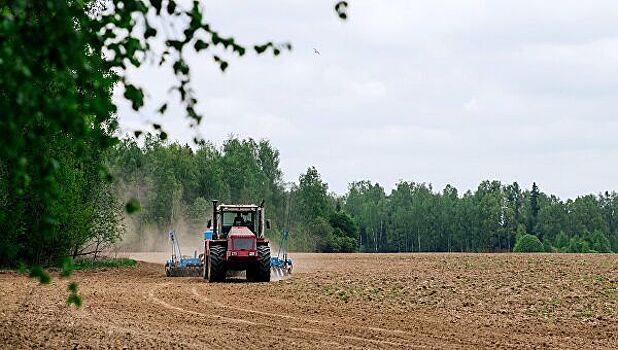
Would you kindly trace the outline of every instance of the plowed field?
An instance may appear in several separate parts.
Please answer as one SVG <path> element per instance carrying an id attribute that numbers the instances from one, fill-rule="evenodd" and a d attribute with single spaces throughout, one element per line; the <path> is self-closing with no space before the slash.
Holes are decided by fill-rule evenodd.
<path id="1" fill-rule="evenodd" d="M 293 277 L 275 282 L 249 284 L 237 280 L 226 283 L 209 284 L 198 278 L 166 278 L 162 264 L 143 262 L 137 268 L 76 272 L 72 278 L 79 282 L 84 304 L 80 310 L 66 305 L 66 281 L 54 278 L 52 285 L 40 286 L 32 279 L 10 272 L 0 273 L 0 348 L 106 348 L 289 349 L 378 348 L 382 349 L 445 348 L 539 348 L 574 349 L 587 348 L 618 349 L 618 257 L 614 255 L 416 254 L 356 254 L 348 255 L 294 254 L 296 269 Z M 139 255 L 143 259 L 161 262 L 165 255 Z"/>

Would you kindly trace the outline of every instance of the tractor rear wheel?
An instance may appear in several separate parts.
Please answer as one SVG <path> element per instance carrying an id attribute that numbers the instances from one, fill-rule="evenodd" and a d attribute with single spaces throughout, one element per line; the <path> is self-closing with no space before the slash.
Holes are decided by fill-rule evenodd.
<path id="1" fill-rule="evenodd" d="M 224 257 L 225 257 L 226 249 L 224 246 L 212 246 L 209 251 L 207 267 L 208 277 L 208 282 L 219 282 L 225 280 Z"/>
<path id="2" fill-rule="evenodd" d="M 256 280 L 256 267 L 254 266 L 249 266 L 246 271 L 246 280 L 249 282 L 255 282 Z"/>
<path id="3" fill-rule="evenodd" d="M 255 276 L 255 280 L 259 282 L 269 282 L 271 275 L 271 263 L 270 246 L 258 246 L 257 249 L 259 260 L 257 264 L 256 272 Z"/>
<path id="4" fill-rule="evenodd" d="M 209 262 L 208 256 L 204 256 L 202 253 L 202 275 L 204 280 L 208 280 L 208 276 Z"/>

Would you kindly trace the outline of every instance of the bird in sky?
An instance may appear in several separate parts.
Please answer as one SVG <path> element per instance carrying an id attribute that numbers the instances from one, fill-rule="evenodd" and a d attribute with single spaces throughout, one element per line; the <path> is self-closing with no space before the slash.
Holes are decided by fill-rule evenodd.
<path id="1" fill-rule="evenodd" d="M 315 53 L 319 55 L 320 55 L 320 52 L 315 48 L 313 48 L 314 52 Z"/>

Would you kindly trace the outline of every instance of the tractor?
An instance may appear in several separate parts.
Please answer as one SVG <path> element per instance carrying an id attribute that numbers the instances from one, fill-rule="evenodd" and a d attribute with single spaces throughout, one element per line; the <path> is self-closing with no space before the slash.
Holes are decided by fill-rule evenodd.
<path id="1" fill-rule="evenodd" d="M 246 271 L 246 277 L 248 281 L 257 282 L 269 282 L 271 277 L 271 255 L 269 242 L 264 236 L 264 229 L 270 229 L 270 221 L 265 219 L 264 202 L 259 205 L 234 205 L 220 204 L 215 200 L 212 207 L 212 219 L 207 222 L 211 230 L 205 234 L 204 249 L 203 278 L 210 282 L 223 282 L 227 276 L 233 276 L 239 272 Z"/>

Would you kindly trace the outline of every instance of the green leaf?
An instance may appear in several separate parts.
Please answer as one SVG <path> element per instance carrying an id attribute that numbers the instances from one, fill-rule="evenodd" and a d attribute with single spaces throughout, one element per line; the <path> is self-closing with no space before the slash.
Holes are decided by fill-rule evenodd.
<path id="1" fill-rule="evenodd" d="M 76 306 L 78 308 L 80 308 L 82 304 L 82 300 L 80 296 L 76 294 L 70 294 L 67 298 L 67 304 L 71 305 L 72 304 Z"/>
<path id="2" fill-rule="evenodd" d="M 24 274 L 28 273 L 28 269 L 26 264 L 24 262 L 20 261 L 18 264 L 18 272 L 22 274 Z"/>
<path id="3" fill-rule="evenodd" d="M 109 170 L 105 167 L 104 166 L 100 166 L 98 170 L 98 173 L 100 178 L 105 180 L 107 183 L 111 183 L 113 179 L 113 177 Z"/>
<path id="4" fill-rule="evenodd" d="M 36 278 L 40 280 L 38 281 L 42 284 L 49 284 L 51 280 L 51 278 L 47 272 L 40 266 L 39 265 L 35 265 L 30 268 L 30 272 L 29 277 Z"/>
<path id="5" fill-rule="evenodd" d="M 181 41 L 177 40 L 169 40 L 165 42 L 168 47 L 171 47 L 178 51 L 181 51 L 184 45 L 185 44 Z"/>
<path id="6" fill-rule="evenodd" d="M 68 284 L 67 288 L 71 293 L 76 294 L 78 291 L 78 284 L 76 282 L 72 282 Z"/>
<path id="7" fill-rule="evenodd" d="M 260 45 L 255 45 L 254 47 L 254 51 L 255 49 L 256 53 L 261 54 L 265 52 L 267 48 L 271 46 L 273 44 L 271 43 L 266 43 L 268 44 Z"/>
<path id="8" fill-rule="evenodd" d="M 165 141 L 168 137 L 167 133 L 163 131 L 161 131 L 159 136 L 162 141 Z"/>
<path id="9" fill-rule="evenodd" d="M 167 103 L 163 104 L 158 110 L 159 113 L 161 114 L 165 114 L 166 111 L 168 106 Z"/>
<path id="10" fill-rule="evenodd" d="M 137 87 L 131 84 L 125 84 L 125 90 L 124 97 L 131 102 L 133 110 L 138 111 L 144 104 L 144 94 L 141 88 L 137 88 Z"/>
<path id="11" fill-rule="evenodd" d="M 61 262 L 62 269 L 60 273 L 60 277 L 64 278 L 69 277 L 72 273 L 74 269 L 73 259 L 69 257 L 65 258 L 63 258 Z"/>
<path id="12" fill-rule="evenodd" d="M 144 34 L 144 38 L 147 39 L 153 37 L 155 37 L 157 34 L 157 30 L 154 28 L 150 26 L 148 26 Z"/>
<path id="13" fill-rule="evenodd" d="M 189 68 L 187 64 L 181 59 L 180 59 L 176 61 L 173 66 L 174 72 L 177 74 L 188 75 L 189 71 Z"/>
<path id="14" fill-rule="evenodd" d="M 157 16 L 158 15 L 159 15 L 161 11 L 162 7 L 162 0 L 150 0 L 151 5 L 155 8 Z"/>
<path id="15" fill-rule="evenodd" d="M 222 72 L 225 72 L 229 64 L 226 61 L 215 55 L 213 57 L 214 61 L 218 63 L 220 68 Z"/>
<path id="16" fill-rule="evenodd" d="M 137 212 L 141 209 L 141 205 L 138 199 L 132 198 L 126 203 L 125 208 L 125 209 L 128 214 L 132 214 Z"/>
<path id="17" fill-rule="evenodd" d="M 169 0 L 167 6 L 167 11 L 170 15 L 174 13 L 176 9 L 177 6 L 175 1 L 173 0 Z"/>
<path id="18" fill-rule="evenodd" d="M 194 49 L 198 52 L 200 51 L 208 48 L 209 44 L 204 41 L 200 39 L 199 39 L 195 42 L 194 47 Z"/>

